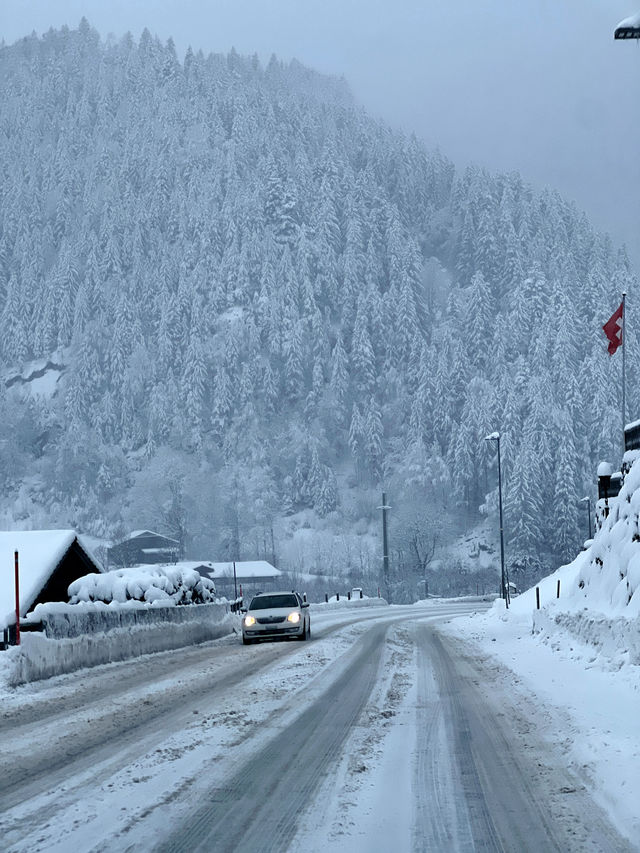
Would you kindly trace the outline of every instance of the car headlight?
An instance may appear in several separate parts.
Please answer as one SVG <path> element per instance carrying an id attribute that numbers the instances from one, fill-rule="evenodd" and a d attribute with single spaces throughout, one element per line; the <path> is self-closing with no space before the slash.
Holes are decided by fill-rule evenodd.
<path id="1" fill-rule="evenodd" d="M 244 618 L 244 625 L 247 627 L 251 626 L 255 624 L 256 620 L 253 616 L 247 614 Z"/>
<path id="2" fill-rule="evenodd" d="M 296 611 L 294 611 L 288 615 L 287 620 L 288 621 L 292 623 L 298 623 L 300 620 L 300 613 Z"/>

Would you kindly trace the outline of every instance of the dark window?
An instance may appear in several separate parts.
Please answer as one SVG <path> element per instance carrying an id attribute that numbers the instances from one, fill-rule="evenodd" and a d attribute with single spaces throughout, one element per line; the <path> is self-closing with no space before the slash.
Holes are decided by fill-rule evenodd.
<path id="1" fill-rule="evenodd" d="M 254 598 L 249 606 L 249 610 L 254 610 L 278 608 L 284 608 L 299 607 L 299 602 L 294 594 L 284 594 L 282 595 L 267 595 Z"/>

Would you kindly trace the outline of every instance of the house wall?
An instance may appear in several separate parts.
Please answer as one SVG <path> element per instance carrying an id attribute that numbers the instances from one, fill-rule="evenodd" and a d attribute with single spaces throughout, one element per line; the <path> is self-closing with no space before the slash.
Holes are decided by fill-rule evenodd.
<path id="1" fill-rule="evenodd" d="M 117 544 L 107 551 L 109 567 L 128 567 L 140 564 L 148 564 L 169 563 L 177 561 L 180 556 L 178 542 L 166 537 L 156 534 L 141 535 Z M 151 549 L 153 553 L 144 554 L 144 549 Z"/>

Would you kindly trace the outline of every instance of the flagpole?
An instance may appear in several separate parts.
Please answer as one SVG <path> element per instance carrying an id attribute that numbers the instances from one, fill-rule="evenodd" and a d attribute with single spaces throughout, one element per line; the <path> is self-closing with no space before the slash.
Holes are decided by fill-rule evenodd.
<path id="1" fill-rule="evenodd" d="M 625 448 L 626 404 L 626 297 L 627 293 L 623 290 L 622 295 L 622 347 L 622 450 L 624 456 Z"/>

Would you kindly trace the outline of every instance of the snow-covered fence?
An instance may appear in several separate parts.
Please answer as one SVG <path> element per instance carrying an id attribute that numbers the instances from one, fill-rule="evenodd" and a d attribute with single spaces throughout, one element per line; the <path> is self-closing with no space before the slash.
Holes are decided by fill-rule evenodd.
<path id="1" fill-rule="evenodd" d="M 43 632 L 25 632 L 9 681 L 15 685 L 106 663 L 125 660 L 144 654 L 176 649 L 218 638 L 232 632 L 238 619 L 231 614 L 227 602 L 182 607 L 170 606 L 113 608 L 112 606 L 48 605 L 35 609 L 33 618 L 42 623 Z"/>

